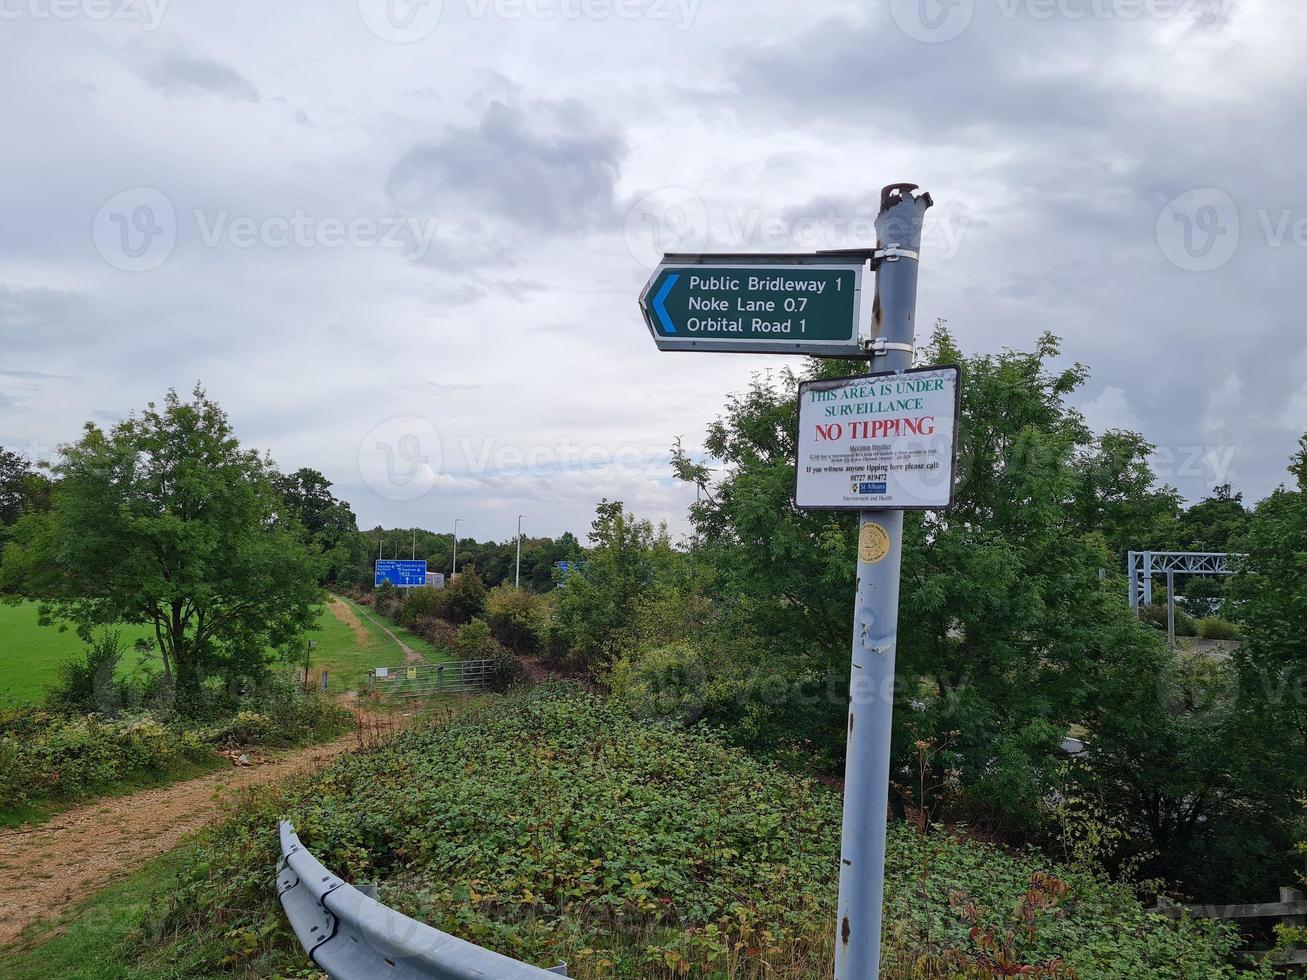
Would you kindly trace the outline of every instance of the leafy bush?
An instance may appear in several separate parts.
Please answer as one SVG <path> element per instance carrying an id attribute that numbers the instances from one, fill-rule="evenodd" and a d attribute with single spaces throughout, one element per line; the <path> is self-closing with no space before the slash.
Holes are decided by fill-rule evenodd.
<path id="1" fill-rule="evenodd" d="M 98 715 L 27 709 L 0 715 L 0 809 L 47 800 L 71 800 L 99 792 L 125 780 L 144 775 L 161 775 L 211 759 L 214 747 L 255 745 L 286 746 L 324 740 L 344 732 L 353 719 L 349 712 L 319 692 L 304 693 L 294 684 L 277 680 L 245 700 L 233 717 L 200 728 L 174 714 L 137 713 L 110 719 Z"/>
<path id="2" fill-rule="evenodd" d="M 291 746 L 323 741 L 344 732 L 353 722 L 353 715 L 329 696 L 317 690 L 304 691 L 298 685 L 283 679 L 273 679 L 246 701 L 245 710 L 237 714 L 238 719 L 243 715 L 257 716 L 267 722 L 261 732 L 252 717 L 251 737 L 245 742 L 274 746 Z"/>
<path id="3" fill-rule="evenodd" d="M 486 599 L 486 591 L 484 583 L 473 567 L 468 566 L 448 582 L 445 588 L 436 592 L 439 599 L 439 616 L 457 625 L 469 622 L 483 613 Z"/>
<path id="4" fill-rule="evenodd" d="M 96 712 L 112 716 L 120 712 L 131 698 L 127 682 L 116 679 L 115 675 L 125 651 L 118 631 L 106 631 L 91 643 L 83 656 L 60 665 L 58 679 L 46 696 L 46 701 L 52 708 L 75 712 Z"/>
<path id="5" fill-rule="evenodd" d="M 171 902 L 143 934 L 202 950 L 251 975 L 283 974 L 307 965 L 266 879 L 279 854 L 276 821 L 285 816 L 326 866 L 347 879 L 380 880 L 382 901 L 417 919 L 522 960 L 550 965 L 564 958 L 578 978 L 805 978 L 830 975 L 841 811 L 838 792 L 757 761 L 701 728 L 689 731 L 634 720 L 615 703 L 551 684 L 446 727 L 411 731 L 371 752 L 351 754 L 299 785 L 253 797 L 230 823 L 213 831 L 191 851 Z M 1009 947 L 1027 965 L 1062 958 L 1083 978 L 1232 976 L 1221 960 L 1233 941 L 1227 930 L 1148 916 L 1130 891 L 1091 874 L 1047 868 L 1042 860 L 934 833 L 923 837 L 899 822 L 892 827 L 887 881 L 888 963 L 949 963 L 949 973 L 889 972 L 889 976 L 987 976 L 984 958 Z M 1012 910 L 1029 906 L 1038 929 L 1012 939 Z"/>
<path id="6" fill-rule="evenodd" d="M 498 651 L 492 659 L 490 683 L 491 690 L 501 693 L 506 692 L 520 684 L 525 680 L 526 675 L 521 663 L 511 652 L 499 645 Z"/>
<path id="7" fill-rule="evenodd" d="M 1163 631 L 1168 629 L 1168 612 L 1165 604 L 1154 604 L 1140 607 L 1140 621 Z M 1175 611 L 1175 632 L 1177 637 L 1192 637 L 1197 636 L 1197 627 L 1194 619 L 1178 607 Z"/>
<path id="8" fill-rule="evenodd" d="M 496 640 L 519 655 L 533 655 L 542 647 L 547 624 L 547 601 L 538 594 L 506 585 L 501 585 L 490 590 L 486 597 L 485 608 L 485 617 Z"/>
<path id="9" fill-rule="evenodd" d="M 1205 617 L 1198 620 L 1196 624 L 1197 637 L 1208 640 L 1221 640 L 1234 641 L 1240 639 L 1241 634 L 1238 625 L 1217 617 Z"/>
<path id="10" fill-rule="evenodd" d="M 412 628 L 419 620 L 440 615 L 446 606 L 440 590 L 432 588 L 413 588 L 405 590 L 398 616 L 398 621 L 401 625 Z"/>
<path id="11" fill-rule="evenodd" d="M 53 712 L 28 710 L 0 716 L 0 798 L 6 807 L 50 799 L 71 799 L 137 775 L 162 774 L 185 763 L 201 761 L 211 754 L 211 748 L 199 734 L 160 722 L 149 716 L 109 720 L 90 715 L 71 716 Z"/>
<path id="12" fill-rule="evenodd" d="M 691 724 L 702 717 L 708 692 L 708 672 L 702 654 L 692 646 L 682 643 L 657 648 L 640 654 L 622 658 L 614 666 L 610 680 L 612 693 L 623 700 L 637 716 Z"/>
<path id="13" fill-rule="evenodd" d="M 460 654 L 459 637 L 459 628 L 445 620 L 433 616 L 417 620 L 411 628 L 418 634 L 438 648 L 456 655 Z"/>
<path id="14" fill-rule="evenodd" d="M 484 620 L 476 619 L 458 628 L 458 647 L 465 659 L 490 659 L 503 652 L 503 646 L 492 636 L 490 627 Z"/>

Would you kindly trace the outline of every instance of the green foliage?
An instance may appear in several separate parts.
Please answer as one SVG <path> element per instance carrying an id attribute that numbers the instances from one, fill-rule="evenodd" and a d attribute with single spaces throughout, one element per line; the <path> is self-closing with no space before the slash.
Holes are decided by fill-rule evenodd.
<path id="1" fill-rule="evenodd" d="M 10 535 L 9 528 L 17 524 L 24 515 L 42 512 L 49 509 L 52 487 L 51 480 L 24 457 L 0 447 L 0 557 L 4 552 L 6 540 Z M 7 589 L 0 575 L 0 591 L 12 591 L 12 585 Z"/>
<path id="2" fill-rule="evenodd" d="M 504 647 L 492 636 L 490 627 L 485 621 L 476 619 L 458 628 L 458 644 L 464 659 L 488 659 L 502 652 Z"/>
<path id="3" fill-rule="evenodd" d="M 304 532 L 306 540 L 321 558 L 321 584 L 333 584 L 347 580 L 351 568 L 364 561 L 369 553 L 365 541 L 358 533 L 356 519 L 349 505 L 332 494 L 332 484 L 321 472 L 308 468 L 302 468 L 288 475 L 273 474 L 272 481 L 285 506 Z"/>
<path id="4" fill-rule="evenodd" d="M 485 617 L 496 639 L 507 648 L 520 655 L 532 655 L 540 650 L 548 628 L 549 609 L 547 601 L 538 594 L 506 585 L 502 585 L 491 589 L 487 595 L 485 605 Z"/>
<path id="5" fill-rule="evenodd" d="M 133 710 L 112 719 L 101 715 L 30 709 L 0 714 L 0 810 L 50 800 L 69 801 L 113 789 L 116 784 L 145 775 L 164 775 L 187 765 L 209 761 L 215 747 L 260 745 L 291 746 L 326 740 L 345 731 L 353 720 L 349 712 L 318 692 L 303 693 L 296 684 L 272 680 L 260 690 L 240 700 L 230 716 L 202 726 L 169 711 Z M 99 644 L 91 652 L 92 661 L 103 656 L 110 645 Z"/>
<path id="6" fill-rule="evenodd" d="M 1263 901 L 1291 872 L 1293 778 L 1300 778 L 1301 764 L 1284 756 L 1282 733 L 1263 726 L 1253 693 L 1245 688 L 1237 664 L 1200 653 L 1167 652 L 1154 671 L 1123 672 L 1117 679 L 1116 707 L 1101 707 L 1087 721 L 1086 752 L 1076 759 L 1070 774 L 1084 796 L 1099 802 L 1113 824 L 1126 831 L 1125 842 L 1109 864 L 1116 871 L 1124 862 L 1149 878 L 1166 878 L 1185 895 L 1208 901 Z"/>
<path id="7" fill-rule="evenodd" d="M 197 386 L 189 403 L 170 391 L 161 409 L 152 405 L 106 432 L 89 422 L 80 441 L 61 448 L 53 506 L 49 514 L 28 514 L 19 521 L 21 532 L 5 550 L 3 576 L 8 585 L 45 600 L 52 614 L 85 630 L 98 625 L 147 624 L 153 628 L 162 653 L 164 673 L 173 681 L 183 708 L 203 700 L 205 677 L 215 671 L 230 682 L 261 678 L 268 664 L 268 649 L 290 645 L 311 625 L 321 562 L 304 543 L 304 530 L 288 511 L 274 483 L 276 472 L 269 459 L 239 446 L 224 412 Z"/>
<path id="8" fill-rule="evenodd" d="M 67 661 L 60 665 L 59 679 L 47 694 L 47 703 L 54 709 L 77 713 L 99 712 L 111 716 L 116 715 L 131 699 L 131 684 L 117 675 L 125 651 L 120 632 L 106 630 L 90 645 L 82 658 Z"/>
<path id="9" fill-rule="evenodd" d="M 1209 920 L 1169 922 L 1144 910 L 1130 886 L 1112 883 L 1091 869 L 1050 866 L 1029 854 L 1013 855 L 938 832 L 921 836 L 902 824 L 892 826 L 886 884 L 888 947 L 883 955 L 883 975 L 890 977 L 986 977 L 1039 974 L 1039 966 L 1062 960 L 1064 978 L 1208 978 L 1269 976 L 1261 971 L 1240 972 L 1227 962 L 1241 941 L 1233 927 Z M 1007 967 L 1001 966 L 996 951 L 1006 951 Z"/>
<path id="10" fill-rule="evenodd" d="M 622 659 L 614 666 L 610 680 L 612 693 L 625 702 L 638 717 L 670 721 L 685 725 L 693 724 L 703 716 L 707 702 L 712 696 L 709 686 L 709 672 L 701 652 L 688 644 L 680 643 L 651 649 Z"/>
<path id="11" fill-rule="evenodd" d="M 1168 607 L 1164 604 L 1141 605 L 1139 615 L 1140 621 L 1165 633 L 1168 628 Z M 1175 626 L 1175 636 L 1180 637 L 1193 637 L 1198 635 L 1196 621 L 1181 609 L 1177 607 L 1174 614 Z"/>
<path id="12" fill-rule="evenodd" d="M 1107 528 L 1115 547 L 1174 507 L 1173 491 L 1151 491 L 1146 442 L 1122 433 L 1097 439 L 1065 401 L 1087 377 L 1083 367 L 1053 368 L 1058 344 L 1046 335 L 1032 352 L 966 357 L 941 330 L 921 356 L 925 363 L 963 363 L 957 504 L 950 512 L 905 516 L 894 754 L 897 768 L 909 765 L 913 741 L 958 732 L 937 767 L 957 771 L 968 797 L 1020 824 L 1037 823 L 1042 804 L 1060 784 L 1065 762 L 1061 738 L 1111 695 L 1111 676 L 1130 663 L 1148 664 L 1158 653 L 1122 606 L 1120 579 L 1099 573 L 1115 564 L 1103 529 Z M 723 659 L 744 661 L 734 675 L 750 678 L 749 697 L 736 698 L 736 718 L 769 742 L 804 739 L 837 758 L 844 740 L 856 515 L 797 511 L 792 504 L 796 378 L 783 372 L 778 381 L 759 377 L 709 429 L 705 447 L 722 475 L 678 452 L 677 471 L 701 490 L 692 511 L 697 559 L 712 568 L 703 579 L 722 623 L 746 638 L 742 657 L 726 645 L 707 656 L 715 674 L 727 674 Z M 847 372 L 847 366 L 813 364 L 810 373 Z"/>
<path id="13" fill-rule="evenodd" d="M 352 714 L 332 698 L 314 689 L 306 691 L 299 685 L 285 679 L 269 679 L 259 691 L 243 700 L 232 717 L 198 731 L 210 744 L 230 746 L 262 745 L 274 747 L 290 747 L 325 741 L 347 730 L 352 723 Z"/>
<path id="14" fill-rule="evenodd" d="M 402 591 L 397 588 L 387 579 L 381 585 L 376 587 L 371 597 L 373 605 L 379 610 L 388 613 L 391 607 L 403 601 L 404 597 Z"/>
<path id="15" fill-rule="evenodd" d="M 442 728 L 412 731 L 375 751 L 347 756 L 282 796 L 251 800 L 231 822 L 210 833 L 189 855 L 173 897 L 150 928 L 164 943 L 235 960 L 229 965 L 259 975 L 284 974 L 305 964 L 266 878 L 278 855 L 276 819 L 289 818 L 315 856 L 348 880 L 379 880 L 382 901 L 427 923 L 520 959 L 548 965 L 565 958 L 572 976 L 583 978 L 807 978 L 829 974 L 841 808 L 838 794 L 815 782 L 758 762 L 711 734 L 637 722 L 608 702 L 551 686 Z M 1019 946 L 1030 962 L 1062 956 L 1082 978 L 1232 976 L 1220 959 L 1230 942 L 1225 932 L 1146 916 L 1129 891 L 1086 873 L 1043 868 L 1039 860 L 937 834 L 922 837 L 899 824 L 891 834 L 887 900 L 891 958 L 900 962 L 946 954 L 972 977 L 987 953 L 973 929 L 1008 929 L 1042 871 L 1053 870 L 1067 890 L 1055 908 L 1038 909 L 1039 929 Z M 955 907 L 963 897 L 975 909 L 974 922 Z M 162 950 L 143 941 L 140 956 L 158 958 Z"/>
<path id="16" fill-rule="evenodd" d="M 33 509 L 42 509 L 42 503 L 48 503 L 49 483 L 25 457 L 0 447 L 0 528 L 16 523 L 23 514 Z"/>
<path id="17" fill-rule="evenodd" d="M 1212 495 L 1186 509 L 1178 518 L 1176 536 L 1173 543 L 1176 550 L 1207 552 L 1225 552 L 1237 550 L 1239 541 L 1249 529 L 1252 516 L 1243 503 L 1242 494 L 1234 492 L 1229 483 L 1215 488 Z"/>
<path id="18" fill-rule="evenodd" d="M 441 590 L 430 588 L 413 588 L 402 590 L 396 590 L 383 596 L 377 596 L 379 604 L 393 597 L 397 592 L 401 602 L 397 617 L 398 623 L 411 628 L 422 619 L 438 616 L 447 609 L 447 602 Z M 391 583 L 387 582 L 382 587 L 389 587 Z"/>
<path id="19" fill-rule="evenodd" d="M 1171 539 L 1175 534 L 1181 499 L 1178 491 L 1169 486 L 1159 486 L 1149 461 L 1154 448 L 1140 434 L 1112 429 L 1090 443 L 1079 433 L 1075 465 L 1077 476 L 1066 501 L 1071 521 L 1085 532 L 1096 532 L 1102 536 L 1118 565 L 1123 564 L 1128 551 Z"/>
<path id="20" fill-rule="evenodd" d="M 1197 636 L 1202 639 L 1211 640 L 1236 641 L 1240 639 L 1241 634 L 1238 625 L 1227 620 L 1215 617 L 1203 617 L 1195 623 Z"/>
<path id="21" fill-rule="evenodd" d="M 482 615 L 485 609 L 486 595 L 486 586 L 474 566 L 466 566 L 456 577 L 449 581 L 444 589 L 436 590 L 438 616 L 457 625 L 467 623 Z"/>
<path id="22" fill-rule="evenodd" d="M 90 715 L 68 715 L 47 711 L 28 710 L 0 715 L 0 797 L 7 808 L 49 799 L 71 800 L 143 773 L 162 774 L 188 761 L 197 762 L 208 757 L 212 748 L 197 734 L 159 721 L 150 715 L 126 716 L 112 720 Z"/>
<path id="23" fill-rule="evenodd" d="M 672 546 L 665 527 L 655 528 L 650 522 L 629 516 L 621 502 L 604 500 L 598 505 L 592 527 L 586 568 L 568 575 L 559 594 L 549 633 L 549 654 L 570 665 L 600 671 L 621 656 L 635 620 L 635 608 L 641 597 L 669 574 L 679 558 Z"/>
<path id="24" fill-rule="evenodd" d="M 411 627 L 414 631 L 436 647 L 453 655 L 461 656 L 462 652 L 459 641 L 459 627 L 435 616 L 418 619 Z"/>

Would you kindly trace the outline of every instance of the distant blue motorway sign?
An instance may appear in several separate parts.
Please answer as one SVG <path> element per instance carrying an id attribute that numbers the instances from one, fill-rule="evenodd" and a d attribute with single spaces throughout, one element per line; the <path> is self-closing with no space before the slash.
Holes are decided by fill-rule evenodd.
<path id="1" fill-rule="evenodd" d="M 375 562 L 374 579 L 374 586 L 379 586 L 386 582 L 398 587 L 417 587 L 426 585 L 427 565 L 426 560 L 379 560 Z"/>

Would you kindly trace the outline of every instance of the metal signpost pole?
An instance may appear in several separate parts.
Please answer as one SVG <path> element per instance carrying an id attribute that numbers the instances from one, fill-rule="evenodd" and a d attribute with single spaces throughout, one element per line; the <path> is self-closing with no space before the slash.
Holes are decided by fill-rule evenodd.
<path id="1" fill-rule="evenodd" d="M 1167 593 L 1167 610 L 1168 642 L 1173 649 L 1176 645 L 1175 602 L 1174 571 L 1168 569 L 1166 573 Z"/>
<path id="2" fill-rule="evenodd" d="M 451 575 L 451 581 L 457 574 L 457 546 L 458 542 L 457 533 L 457 529 L 461 519 L 455 519 L 453 534 L 453 557 Z"/>
<path id="3" fill-rule="evenodd" d="M 861 511 L 853 640 L 835 964 L 835 980 L 874 980 L 879 974 L 881 927 L 903 518 L 902 510 L 880 511 Z M 931 203 L 929 195 L 914 195 L 915 185 L 892 185 L 884 190 L 876 227 L 880 246 L 898 246 L 899 256 L 882 261 L 877 274 L 873 370 L 901 370 L 911 367 L 921 231 L 925 212 Z"/>
<path id="4" fill-rule="evenodd" d="M 515 573 L 515 588 L 520 588 L 520 570 L 521 548 L 521 527 L 522 515 L 518 515 L 516 550 Z"/>

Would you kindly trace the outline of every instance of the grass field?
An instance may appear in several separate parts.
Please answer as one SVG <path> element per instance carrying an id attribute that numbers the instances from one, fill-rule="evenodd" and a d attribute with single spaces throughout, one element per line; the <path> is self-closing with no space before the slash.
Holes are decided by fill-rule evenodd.
<path id="1" fill-rule="evenodd" d="M 24 705 L 38 701 L 58 676 L 59 666 L 64 662 L 78 658 L 85 651 L 85 644 L 72 630 L 60 631 L 57 626 L 41 626 L 38 621 L 38 608 L 36 602 L 25 602 L 16 606 L 0 603 L 0 707 Z M 130 648 L 138 638 L 153 640 L 153 631 L 145 627 L 122 627 L 121 632 L 124 645 Z M 144 668 L 136 652 L 128 652 L 120 671 L 125 677 Z"/>
<path id="2" fill-rule="evenodd" d="M 0 707 L 15 707 L 39 702 L 48 688 L 57 680 L 60 664 L 80 657 L 86 648 L 74 631 L 39 625 L 37 603 L 25 602 L 16 606 L 0 604 Z M 369 669 L 381 666 L 393 667 L 404 663 L 404 654 L 367 611 L 347 598 L 332 597 L 321 609 L 316 629 L 308 635 L 318 642 L 309 659 L 312 673 L 325 666 L 329 672 L 329 688 L 333 693 L 365 689 Z M 392 633 L 432 664 L 452 659 L 450 655 L 402 627 L 392 626 Z M 129 648 L 138 639 L 154 639 L 150 627 L 121 627 L 123 644 Z M 120 673 L 127 677 L 144 669 L 146 663 L 134 652 L 126 654 Z M 149 653 L 149 662 L 158 667 L 157 653 Z M 354 625 L 332 612 L 332 606 Z"/>
<path id="3" fill-rule="evenodd" d="M 329 690 L 337 693 L 349 690 L 366 691 L 368 672 L 375 667 L 394 667 L 405 663 L 405 655 L 395 641 L 389 637 L 370 612 L 347 598 L 333 596 L 321 611 L 316 630 L 309 636 L 317 641 L 317 646 L 310 654 L 310 674 L 325 666 L 329 673 Z M 392 633 L 430 663 L 444 662 L 453 659 L 448 653 L 437 649 L 426 640 L 401 627 L 389 626 Z"/>

